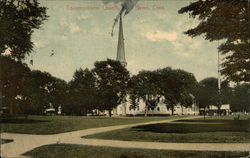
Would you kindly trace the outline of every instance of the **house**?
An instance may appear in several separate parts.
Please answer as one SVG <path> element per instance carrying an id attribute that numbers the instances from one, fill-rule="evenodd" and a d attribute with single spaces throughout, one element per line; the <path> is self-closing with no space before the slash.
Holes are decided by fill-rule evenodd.
<path id="1" fill-rule="evenodd" d="M 146 104 L 144 100 L 140 98 L 137 101 L 138 106 L 135 109 L 131 108 L 131 105 L 129 97 L 127 95 L 127 101 L 117 106 L 117 108 L 114 108 L 113 112 L 113 115 L 118 116 L 144 116 Z M 151 116 L 164 116 L 171 115 L 172 113 L 171 108 L 168 107 L 164 102 L 164 97 L 160 97 L 158 102 L 154 109 L 149 108 L 147 114 Z M 178 104 L 174 109 L 174 114 L 177 115 L 199 115 L 199 107 L 195 104 L 194 104 L 189 107 L 185 107 Z"/>

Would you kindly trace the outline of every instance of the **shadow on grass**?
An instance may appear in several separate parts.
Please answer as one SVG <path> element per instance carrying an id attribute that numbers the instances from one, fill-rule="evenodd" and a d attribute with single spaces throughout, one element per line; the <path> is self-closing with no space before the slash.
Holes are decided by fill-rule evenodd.
<path id="1" fill-rule="evenodd" d="M 194 151 L 185 151 L 165 150 L 143 149 L 120 148 L 106 147 L 100 147 L 88 146 L 80 145 L 55 144 L 51 145 L 43 146 L 35 149 L 24 154 L 25 156 L 29 156 L 35 158 L 59 158 L 57 157 L 64 158 L 101 158 L 192 158 L 196 157 L 203 158 L 231 158 L 242 157 L 248 155 L 248 152 L 222 152 L 198 151 L 200 152 Z"/>
<path id="2" fill-rule="evenodd" d="M 191 120 L 183 119 L 179 119 L 181 120 L 177 120 L 173 122 L 195 122 L 210 123 L 230 123 L 245 122 L 249 122 L 249 120 L 226 120 L 220 119 L 222 120 L 216 119 L 204 119 L 206 120 L 202 119 L 189 119 Z"/>
<path id="3" fill-rule="evenodd" d="M 249 132 L 249 121 L 245 120 L 195 120 L 179 120 L 181 121 L 176 121 L 176 123 L 169 123 L 153 124 L 140 126 L 134 127 L 132 128 L 138 131 L 145 131 L 159 133 L 192 133 L 213 132 Z"/>
<path id="4" fill-rule="evenodd" d="M 16 124 L 26 124 L 35 123 L 50 122 L 50 120 L 35 120 L 31 119 L 19 118 L 9 118 L 7 119 L 1 119 L 1 124 L 13 124 L 11 123 Z"/>
<path id="5" fill-rule="evenodd" d="M 0 139 L 0 144 L 4 144 L 8 143 L 13 142 L 13 140 L 7 139 Z"/>

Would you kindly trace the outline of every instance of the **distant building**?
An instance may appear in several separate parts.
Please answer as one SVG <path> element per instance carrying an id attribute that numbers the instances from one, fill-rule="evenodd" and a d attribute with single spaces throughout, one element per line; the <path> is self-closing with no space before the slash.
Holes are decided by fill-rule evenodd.
<path id="1" fill-rule="evenodd" d="M 218 114 L 225 115 L 230 115 L 231 113 L 230 104 L 224 104 L 222 105 L 221 106 L 219 110 L 218 106 L 212 105 L 210 105 L 204 108 L 200 108 L 200 114 L 203 115 L 204 115 L 205 112 L 205 115 L 220 115 Z"/>
<path id="2" fill-rule="evenodd" d="M 146 104 L 144 100 L 140 98 L 141 99 L 137 99 L 138 107 L 134 108 L 136 109 L 131 108 L 131 101 L 128 96 L 126 100 L 126 102 L 119 105 L 113 111 L 113 115 L 118 116 L 143 116 L 145 113 Z M 156 105 L 154 109 L 149 108 L 147 114 L 150 116 L 164 116 L 171 115 L 172 113 L 171 108 L 168 108 L 167 104 L 164 103 L 164 97 L 160 97 L 157 106 Z M 199 115 L 199 107 L 195 104 L 192 105 L 188 107 L 181 106 L 180 104 L 174 107 L 174 115 Z"/>

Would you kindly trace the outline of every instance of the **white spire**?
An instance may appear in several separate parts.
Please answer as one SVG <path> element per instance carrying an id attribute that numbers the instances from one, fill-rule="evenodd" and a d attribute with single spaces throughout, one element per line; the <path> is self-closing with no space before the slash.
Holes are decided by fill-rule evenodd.
<path id="1" fill-rule="evenodd" d="M 122 62 L 120 63 L 124 66 L 128 65 L 127 64 L 125 57 L 125 50 L 124 39 L 123 32 L 122 19 L 122 15 L 120 15 L 119 31 L 118 40 L 117 52 L 117 56 L 116 60 Z"/>

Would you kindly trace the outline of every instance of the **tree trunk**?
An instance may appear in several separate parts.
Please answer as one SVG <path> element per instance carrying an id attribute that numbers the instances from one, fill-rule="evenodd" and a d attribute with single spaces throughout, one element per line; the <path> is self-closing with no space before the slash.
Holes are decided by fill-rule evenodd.
<path id="1" fill-rule="evenodd" d="M 13 103 L 11 101 L 10 105 L 10 109 L 9 110 L 10 116 L 13 116 Z"/>
<path id="2" fill-rule="evenodd" d="M 148 113 L 148 105 L 145 105 L 145 109 L 144 116 L 147 117 Z"/>
<path id="3" fill-rule="evenodd" d="M 112 116 L 111 113 L 112 110 L 108 110 L 109 116 L 110 118 Z"/>
<path id="4" fill-rule="evenodd" d="M 204 107 L 204 109 L 204 121 L 205 119 L 206 112 Z"/>
<path id="5" fill-rule="evenodd" d="M 183 116 L 183 106 L 181 104 L 182 114 Z"/>
<path id="6" fill-rule="evenodd" d="M 172 117 L 174 114 L 174 106 L 172 104 L 171 107 Z"/>
<path id="7" fill-rule="evenodd" d="M 221 107 L 219 105 L 218 108 L 219 116 L 221 116 Z"/>

